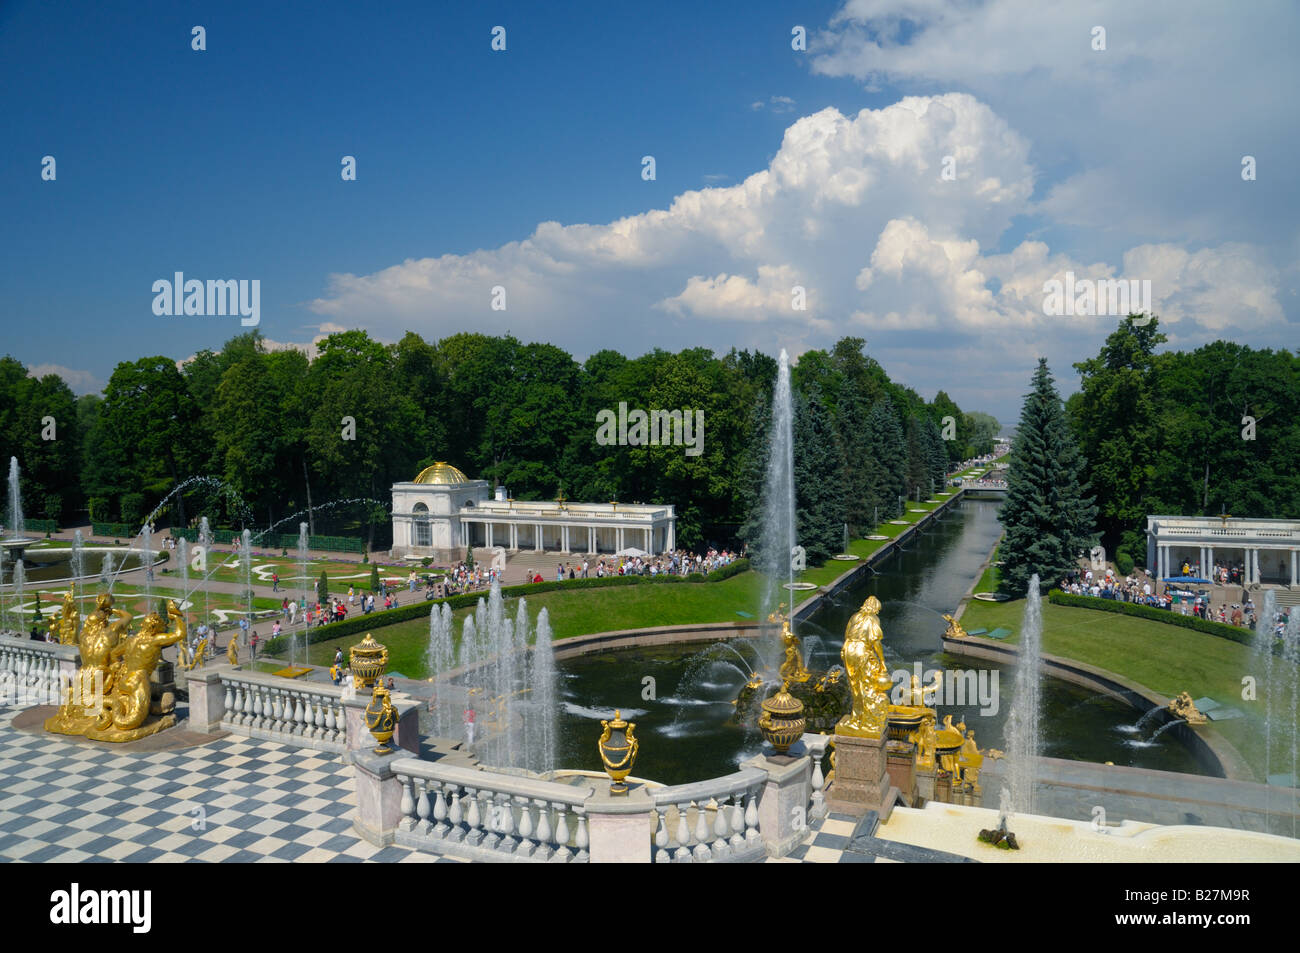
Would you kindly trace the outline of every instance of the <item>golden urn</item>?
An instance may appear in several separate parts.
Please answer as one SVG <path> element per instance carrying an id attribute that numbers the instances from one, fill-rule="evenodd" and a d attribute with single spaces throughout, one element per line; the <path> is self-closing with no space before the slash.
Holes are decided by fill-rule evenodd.
<path id="1" fill-rule="evenodd" d="M 380 684 L 375 684 L 371 700 L 365 711 L 366 725 L 379 744 L 373 752 L 380 755 L 392 753 L 393 749 L 387 746 L 394 736 L 396 725 L 396 713 L 391 703 L 390 692 Z"/>
<path id="2" fill-rule="evenodd" d="M 616 710 L 614 720 L 602 720 L 603 731 L 598 742 L 598 749 L 605 770 L 613 782 L 610 788 L 610 794 L 618 795 L 627 793 L 629 789 L 623 782 L 631 771 L 638 751 L 639 743 L 634 736 L 635 723 L 626 722 L 621 717 L 621 710 Z"/>
<path id="3" fill-rule="evenodd" d="M 763 738 L 780 754 L 784 755 L 791 746 L 801 738 L 806 726 L 803 703 L 788 692 L 790 682 L 786 680 L 776 694 L 762 702 L 763 713 L 757 722 Z"/>
<path id="4" fill-rule="evenodd" d="M 372 688 L 385 672 L 388 661 L 388 649 L 374 640 L 368 632 L 363 641 L 350 649 L 350 666 L 354 679 L 355 687 L 359 690 Z"/>

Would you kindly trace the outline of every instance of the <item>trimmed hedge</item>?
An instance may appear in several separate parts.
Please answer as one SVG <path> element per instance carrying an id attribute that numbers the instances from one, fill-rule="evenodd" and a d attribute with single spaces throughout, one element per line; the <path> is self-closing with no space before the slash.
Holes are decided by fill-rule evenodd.
<path id="1" fill-rule="evenodd" d="M 485 591 L 476 591 L 438 600 L 421 600 L 389 610 L 378 609 L 373 613 L 356 615 L 345 620 L 313 628 L 307 633 L 308 646 L 355 633 L 375 630 L 391 624 L 428 616 L 433 607 L 445 602 L 454 610 L 475 606 L 479 599 L 487 596 Z M 502 598 L 526 597 L 550 591 L 658 584 L 689 584 L 721 581 L 749 569 L 749 560 L 740 559 L 707 575 L 694 573 L 687 577 L 675 575 L 642 576 L 632 575 L 520 584 L 502 587 Z M 264 651 L 267 655 L 278 655 L 288 650 L 290 637 L 284 635 L 267 641 Z"/>
<path id="2" fill-rule="evenodd" d="M 29 533 L 50 533 L 57 532 L 58 527 L 55 520 L 36 519 L 26 518 L 23 521 L 23 531 Z"/>
<path id="3" fill-rule="evenodd" d="M 1118 613 L 1189 628 L 1200 632 L 1228 639 L 1241 644 L 1251 645 L 1254 640 L 1253 630 L 1190 616 L 1184 616 L 1174 611 L 1140 604 L 1065 593 L 1058 590 L 1052 590 L 1047 598 L 1053 604 Z"/>
<path id="4" fill-rule="evenodd" d="M 123 537 L 130 538 L 134 537 L 137 531 L 129 525 L 124 523 L 94 522 L 92 526 L 92 536 L 119 538 Z"/>

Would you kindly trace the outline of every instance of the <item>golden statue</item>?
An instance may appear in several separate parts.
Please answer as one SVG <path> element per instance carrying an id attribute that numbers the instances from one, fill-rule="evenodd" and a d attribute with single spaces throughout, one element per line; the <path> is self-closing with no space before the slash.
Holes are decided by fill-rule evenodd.
<path id="1" fill-rule="evenodd" d="M 836 666 L 826 672 L 820 677 L 815 685 L 815 692 L 825 692 L 829 686 L 837 685 L 844 671 L 841 667 Z"/>
<path id="2" fill-rule="evenodd" d="M 786 616 L 783 610 L 786 608 L 786 603 L 781 602 L 773 612 L 768 616 L 767 621 L 773 624 L 779 624 L 786 620 Z"/>
<path id="3" fill-rule="evenodd" d="M 982 765 L 983 757 L 974 740 L 974 731 L 971 729 L 966 732 L 966 737 L 958 754 L 957 763 L 962 781 L 970 785 L 973 791 L 978 791 L 978 778 Z"/>
<path id="4" fill-rule="evenodd" d="M 206 656 L 208 641 L 206 637 L 200 640 L 192 657 L 191 657 L 182 641 L 178 650 L 178 666 L 184 670 L 192 670 L 202 666 Z"/>
<path id="5" fill-rule="evenodd" d="M 892 683 L 884 658 L 882 646 L 883 634 L 878 618 L 881 607 L 879 600 L 874 595 L 869 597 L 847 625 L 842 652 L 842 658 L 848 678 L 852 699 L 852 710 L 840 720 L 836 727 L 836 734 L 874 738 L 881 738 L 885 730 L 889 705 L 889 693 Z"/>
<path id="6" fill-rule="evenodd" d="M 78 608 L 76 604 L 73 588 L 71 586 L 63 600 L 62 607 L 60 613 L 53 616 L 48 626 L 49 634 L 49 641 L 61 644 L 76 644 L 78 639 L 78 630 L 80 621 Z"/>
<path id="7" fill-rule="evenodd" d="M 1206 716 L 1197 709 L 1189 693 L 1184 691 L 1170 701 L 1168 711 L 1176 717 L 1183 719 L 1189 724 L 1196 725 L 1206 724 L 1207 720 Z"/>
<path id="8" fill-rule="evenodd" d="M 948 622 L 948 626 L 944 634 L 948 638 L 964 638 L 968 637 L 968 633 L 954 617 L 948 614 L 943 614 L 942 618 Z"/>
<path id="9" fill-rule="evenodd" d="M 97 724 L 108 705 L 108 696 L 113 689 L 112 681 L 111 656 L 131 618 L 130 612 L 113 608 L 113 595 L 105 593 L 97 597 L 95 609 L 87 616 L 78 640 L 80 663 L 75 682 L 70 688 L 58 713 L 44 722 L 45 730 L 55 733 L 80 735 Z"/>
<path id="10" fill-rule="evenodd" d="M 908 740 L 916 744 L 916 764 L 918 768 L 930 770 L 934 768 L 937 737 L 934 713 L 930 712 L 922 721 L 921 725 L 908 736 Z"/>
<path id="11" fill-rule="evenodd" d="M 238 666 L 238 637 L 233 632 L 227 647 L 227 657 L 228 663 L 232 666 Z"/>
<path id="12" fill-rule="evenodd" d="M 790 629 L 789 621 L 785 619 L 782 623 L 782 639 L 784 646 L 784 658 L 779 668 L 779 677 L 784 681 L 805 683 L 810 677 L 810 673 L 803 664 L 801 641 Z"/>
<path id="13" fill-rule="evenodd" d="M 167 611 L 173 627 L 169 632 L 159 614 L 153 611 L 145 617 L 137 634 L 116 645 L 112 651 L 113 667 L 112 688 L 108 708 L 102 712 L 96 724 L 84 732 L 86 737 L 95 740 L 114 742 L 128 742 L 156 733 L 175 724 L 176 718 L 173 712 L 164 713 L 152 721 L 146 721 L 150 713 L 151 691 L 150 678 L 160 659 L 163 648 L 183 641 L 186 634 L 186 622 L 175 601 L 169 601 Z"/>

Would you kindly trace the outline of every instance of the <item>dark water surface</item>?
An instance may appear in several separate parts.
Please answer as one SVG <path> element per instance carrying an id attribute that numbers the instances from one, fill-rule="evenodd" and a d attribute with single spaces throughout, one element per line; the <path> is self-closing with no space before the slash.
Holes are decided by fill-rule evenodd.
<path id="1" fill-rule="evenodd" d="M 729 773 L 762 749 L 758 732 L 730 724 L 732 700 L 756 663 L 757 651 L 746 639 L 721 643 L 613 651 L 558 662 L 560 711 L 558 764 L 600 771 L 596 742 L 600 732 L 599 718 L 610 718 L 616 706 L 636 726 L 641 745 L 634 774 L 671 785 Z M 856 587 L 822 603 L 820 611 L 796 628 L 803 641 L 808 667 L 816 671 L 837 663 L 847 620 L 870 594 L 881 600 L 885 658 L 891 669 L 911 674 L 919 661 L 923 673 L 934 670 L 974 672 L 975 679 L 963 678 L 961 697 L 951 675 L 948 699 L 939 699 L 938 712 L 973 729 L 979 747 L 1005 748 L 1004 729 L 1014 670 L 978 660 L 946 656 L 940 651 L 944 612 L 951 612 L 977 576 L 1001 529 L 996 517 L 999 501 L 968 500 L 954 506 Z M 1135 732 L 1138 715 L 1127 705 L 1065 682 L 1047 678 L 1042 689 L 1044 756 L 1203 774 L 1193 755 L 1169 734 L 1150 740 L 1162 719 Z"/>

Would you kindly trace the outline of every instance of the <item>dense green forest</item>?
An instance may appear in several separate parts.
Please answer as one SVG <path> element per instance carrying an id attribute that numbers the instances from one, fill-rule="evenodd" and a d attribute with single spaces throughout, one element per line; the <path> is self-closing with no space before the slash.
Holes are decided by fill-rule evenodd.
<path id="1" fill-rule="evenodd" d="M 581 362 L 551 345 L 464 332 L 431 344 L 412 332 L 388 346 L 359 330 L 324 338 L 314 359 L 297 350 L 268 350 L 256 332 L 233 338 L 219 352 L 203 351 L 182 365 L 163 355 L 118 364 L 102 394 L 75 397 L 59 377 L 32 378 L 14 358 L 0 359 L 0 460 L 16 455 L 22 468 L 26 515 L 64 521 L 93 520 L 189 525 L 201 512 L 220 526 L 264 528 L 310 509 L 314 532 L 352 532 L 386 546 L 389 488 L 437 459 L 453 463 L 472 476 L 505 485 L 517 499 L 617 500 L 674 503 L 682 546 L 730 545 L 751 535 L 742 531 L 760 482 L 776 360 L 759 352 L 657 351 L 632 359 L 606 349 Z M 879 505 L 882 518 L 895 511 L 899 495 L 928 494 L 951 464 L 991 447 L 998 423 L 986 414 L 966 414 L 941 390 L 931 402 L 892 381 L 859 339 L 845 338 L 828 351 L 805 351 L 794 370 L 800 474 L 800 531 L 811 556 L 837 551 L 844 521 L 862 530 Z M 621 401 L 631 408 L 703 410 L 705 424 L 702 454 L 688 456 L 681 446 L 601 446 L 595 439 L 597 411 L 617 410 Z M 42 439 L 43 420 L 53 417 L 57 439 Z M 170 493 L 167 507 L 151 512 Z"/>
<path id="2" fill-rule="evenodd" d="M 1219 515 L 1264 518 L 1300 518 L 1300 354 L 1216 341 L 1192 351 L 1155 351 L 1166 340 L 1157 317 L 1138 324 L 1131 315 L 1110 335 L 1097 356 L 1073 365 L 1081 376 L 1080 390 L 1065 403 L 1070 425 L 1086 463 L 1085 476 L 1098 508 L 1097 527 L 1110 554 L 1122 549 L 1139 564 L 1146 562 L 1145 519 L 1148 514 Z"/>

